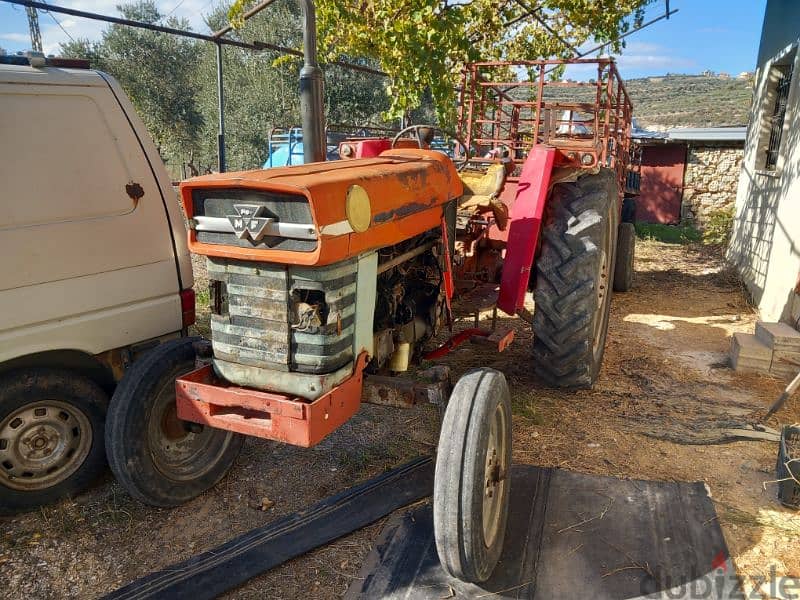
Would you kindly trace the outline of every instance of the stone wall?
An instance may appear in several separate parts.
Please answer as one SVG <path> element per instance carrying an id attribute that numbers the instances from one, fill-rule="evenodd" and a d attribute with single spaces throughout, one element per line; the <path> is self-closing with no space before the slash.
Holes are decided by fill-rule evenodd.
<path id="1" fill-rule="evenodd" d="M 682 221 L 691 223 L 700 230 L 704 228 L 710 214 L 721 209 L 733 209 L 736 201 L 738 183 L 744 153 L 743 148 L 738 148 L 690 145 L 687 154 L 687 161 L 684 179 L 684 188 L 682 204 Z"/>

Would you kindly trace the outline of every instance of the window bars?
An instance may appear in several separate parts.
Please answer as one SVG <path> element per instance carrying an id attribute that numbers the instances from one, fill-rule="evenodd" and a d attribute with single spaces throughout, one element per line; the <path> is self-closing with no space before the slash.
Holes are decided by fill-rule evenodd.
<path id="1" fill-rule="evenodd" d="M 793 72 L 793 64 L 773 67 L 779 72 L 775 87 L 775 102 L 772 114 L 768 117 L 769 136 L 765 157 L 764 170 L 773 171 L 776 169 L 785 117 L 787 103 Z"/>

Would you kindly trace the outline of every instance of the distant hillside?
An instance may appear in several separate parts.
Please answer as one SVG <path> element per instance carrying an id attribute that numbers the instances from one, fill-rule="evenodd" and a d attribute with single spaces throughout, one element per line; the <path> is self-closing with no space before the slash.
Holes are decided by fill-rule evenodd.
<path id="1" fill-rule="evenodd" d="M 675 127 L 702 127 L 746 125 L 752 96 L 752 79 L 723 78 L 716 76 L 666 75 L 668 76 L 626 80 L 626 86 L 634 104 L 634 114 L 640 126 L 660 130 Z"/>

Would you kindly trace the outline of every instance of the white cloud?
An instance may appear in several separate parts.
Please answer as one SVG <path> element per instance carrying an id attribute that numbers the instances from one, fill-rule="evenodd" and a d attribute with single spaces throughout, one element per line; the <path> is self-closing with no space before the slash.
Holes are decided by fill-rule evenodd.
<path id="1" fill-rule="evenodd" d="M 691 69 L 697 67 L 697 63 L 693 60 L 686 58 L 678 57 L 666 54 L 628 55 L 624 54 L 617 60 L 620 69 L 630 68 L 631 69 L 638 69 L 645 68 L 675 72 L 681 69 Z"/>
<path id="2" fill-rule="evenodd" d="M 26 32 L 25 34 L 19 33 L 2 33 L 0 36 L 0 40 L 21 43 L 25 43 L 29 41 L 29 36 Z"/>
<path id="3" fill-rule="evenodd" d="M 668 72 L 681 72 L 697 70 L 699 65 L 692 59 L 676 55 L 673 49 L 667 48 L 657 44 L 638 42 L 629 42 L 619 55 L 615 56 L 617 64 L 623 78 L 632 77 L 626 71 L 634 72 L 634 77 L 644 73 L 652 75 L 662 75 Z M 592 65 L 573 65 L 567 68 L 566 77 L 577 79 L 588 79 L 596 76 L 596 67 Z"/>

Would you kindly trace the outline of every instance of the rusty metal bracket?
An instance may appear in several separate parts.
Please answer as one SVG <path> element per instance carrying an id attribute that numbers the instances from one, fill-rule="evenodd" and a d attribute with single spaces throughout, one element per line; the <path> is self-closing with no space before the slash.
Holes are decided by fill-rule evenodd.
<path id="1" fill-rule="evenodd" d="M 495 349 L 499 352 L 503 352 L 514 340 L 514 329 L 499 329 L 486 336 L 487 337 L 475 336 L 469 339 L 471 343 L 488 346 Z"/>
<path id="2" fill-rule="evenodd" d="M 513 341 L 515 332 L 511 329 L 504 329 L 488 330 L 476 327 L 463 330 L 449 338 L 445 343 L 424 355 L 425 360 L 433 360 L 444 357 L 462 344 L 468 341 L 481 344 L 491 347 L 502 353 Z"/>
<path id="3" fill-rule="evenodd" d="M 362 394 L 362 401 L 373 404 L 405 408 L 411 407 L 423 403 L 428 403 L 440 406 L 446 405 L 452 387 L 449 367 L 442 365 L 438 365 L 431 368 L 419 371 L 410 376 L 397 376 L 365 375 Z"/>

